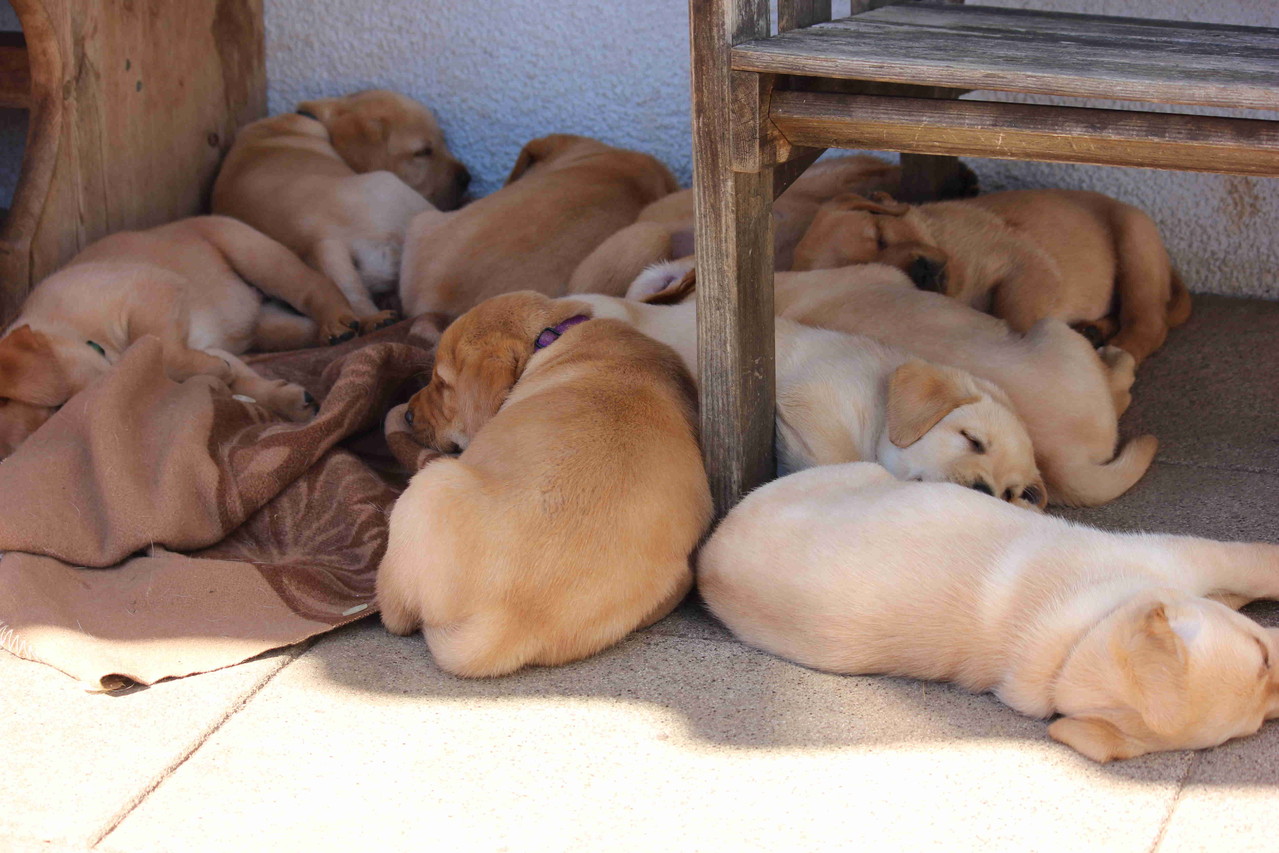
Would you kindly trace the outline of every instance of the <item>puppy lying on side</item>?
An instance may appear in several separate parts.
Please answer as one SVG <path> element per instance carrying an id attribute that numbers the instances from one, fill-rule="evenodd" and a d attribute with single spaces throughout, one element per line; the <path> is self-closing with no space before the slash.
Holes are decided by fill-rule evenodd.
<path id="1" fill-rule="evenodd" d="M 876 459 L 900 478 L 956 482 L 1030 509 L 1043 509 L 1048 495 L 1035 464 L 1032 443 L 1008 399 L 999 388 L 964 371 L 923 361 L 866 337 L 816 329 L 779 318 L 776 325 L 777 445 L 779 473 L 787 473 L 812 466 Z M 675 349 L 696 377 L 696 305 L 693 299 L 674 305 L 649 304 L 599 295 L 584 295 L 560 301 L 591 305 L 594 317 L 615 317 Z M 649 299 L 669 299 L 692 294 L 691 276 Z"/>
<path id="2" fill-rule="evenodd" d="M 635 223 L 615 233 L 579 264 L 569 282 L 567 293 L 599 293 L 621 297 L 630 284 L 645 268 L 657 263 L 694 255 L 694 196 L 692 188 L 676 192 L 651 204 L 642 211 Z M 850 193 L 867 194 L 878 191 L 896 192 L 900 186 L 901 168 L 868 155 L 854 155 L 821 161 L 812 165 L 777 198 L 773 206 L 774 228 L 774 266 L 780 270 L 791 269 L 793 252 L 822 204 L 840 195 Z"/>
<path id="3" fill-rule="evenodd" d="M 221 168 L 213 189 L 212 210 L 245 221 L 292 249 L 310 265 L 335 281 L 353 305 L 366 331 L 395 319 L 393 312 L 378 311 L 371 294 L 392 293 L 398 283 L 404 232 L 413 216 L 436 206 L 457 206 L 470 180 L 469 172 L 449 152 L 434 118 L 427 108 L 405 96 L 386 91 L 366 91 L 344 97 L 305 102 L 296 113 L 265 118 L 241 129 Z"/>
<path id="4" fill-rule="evenodd" d="M 671 172 L 652 156 L 611 147 L 590 138 L 556 133 L 525 144 L 503 188 L 450 215 L 431 210 L 414 218 L 407 237 L 400 295 L 405 311 L 411 316 L 434 311 L 454 317 L 491 296 L 523 288 L 554 296 L 561 295 L 576 265 L 610 235 L 633 222 L 645 206 L 679 188 Z"/>
<path id="5" fill-rule="evenodd" d="M 1157 450 L 1157 439 L 1148 435 L 1129 440 L 1117 455 L 1118 417 L 1127 407 L 1134 375 L 1134 361 L 1128 353 L 1109 346 L 1098 353 L 1083 337 L 1058 320 L 1043 320 L 1024 335 L 1015 333 L 1004 322 L 941 295 L 918 290 L 903 273 L 891 267 L 877 264 L 807 272 L 778 273 L 775 278 L 775 310 L 779 316 L 807 324 L 849 333 L 864 334 L 926 359 L 963 369 L 1002 388 L 1012 402 L 1033 443 L 1038 464 L 1054 504 L 1089 506 L 1105 503 L 1124 493 L 1144 475 Z"/>
<path id="6" fill-rule="evenodd" d="M 0 457 L 9 455 L 60 406 L 108 369 L 134 340 L 151 333 L 161 340 L 166 373 L 177 382 L 198 374 L 217 376 L 236 393 L 250 397 L 283 417 L 305 421 L 314 410 L 314 401 L 299 385 L 264 379 L 233 355 L 251 349 L 288 349 L 350 339 L 359 325 L 347 301 L 333 283 L 305 265 L 287 249 L 239 221 L 211 216 L 182 220 L 147 231 L 115 233 L 89 246 L 64 267 L 36 286 L 0 344 Z M 294 315 L 263 302 L 263 293 L 284 301 L 307 316 Z"/>
<path id="7" fill-rule="evenodd" d="M 1279 716 L 1279 629 L 1265 629 L 1231 609 L 1258 598 L 1279 598 L 1279 546 L 1218 542 L 1190 537 L 1108 533 L 1045 516 L 1021 512 L 950 485 L 902 483 L 874 464 L 814 468 L 755 490 L 731 512 L 699 553 L 698 588 L 712 612 L 745 642 L 813 668 L 847 674 L 885 674 L 955 682 L 972 691 L 990 691 L 1017 711 L 1036 717 L 1063 715 L 1049 727 L 1049 735 L 1101 763 L 1155 751 L 1210 747 L 1257 731 L 1265 719 Z"/>
<path id="8" fill-rule="evenodd" d="M 504 675 L 527 665 L 559 665 L 591 655 L 672 611 L 692 586 L 690 555 L 711 521 L 711 500 L 696 438 L 695 392 L 690 377 L 672 350 L 617 321 L 591 318 L 589 306 L 525 291 L 492 298 L 459 318 L 441 336 L 431 383 L 410 402 L 411 424 L 422 442 L 446 452 L 464 449 L 460 457 L 433 460 L 414 477 L 391 513 L 388 547 L 376 583 L 384 624 L 397 635 L 421 630 L 438 664 L 449 673 L 471 677 Z"/>
<path id="9" fill-rule="evenodd" d="M 875 262 L 891 264 L 905 270 L 920 287 L 942 293 L 1008 321 L 1015 330 L 1025 332 L 1043 318 L 1057 318 L 1080 328 L 1099 344 L 1107 341 L 1131 354 L 1138 364 L 1164 342 L 1168 329 L 1185 322 L 1190 312 L 1190 297 L 1172 265 L 1155 223 L 1145 212 L 1099 193 L 1051 189 L 998 192 L 969 199 L 910 206 L 883 197 L 872 201 L 853 194 L 833 201 L 821 210 L 795 251 L 795 270 L 809 270 Z"/>

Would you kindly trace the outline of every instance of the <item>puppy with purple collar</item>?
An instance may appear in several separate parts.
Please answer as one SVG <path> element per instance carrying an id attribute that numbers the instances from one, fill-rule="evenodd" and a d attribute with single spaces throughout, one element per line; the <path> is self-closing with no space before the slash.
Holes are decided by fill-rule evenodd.
<path id="1" fill-rule="evenodd" d="M 397 635 L 421 631 L 439 667 L 467 677 L 500 676 L 530 665 L 559 665 L 591 655 L 672 611 L 692 586 L 691 553 L 711 522 L 711 500 L 696 435 L 696 396 L 693 381 L 674 351 L 617 320 L 595 319 L 590 305 L 525 291 L 491 298 L 459 317 L 441 336 L 430 384 L 410 401 L 406 417 L 419 443 L 452 456 L 429 456 L 391 512 L 388 546 L 376 582 L 384 625 Z"/>

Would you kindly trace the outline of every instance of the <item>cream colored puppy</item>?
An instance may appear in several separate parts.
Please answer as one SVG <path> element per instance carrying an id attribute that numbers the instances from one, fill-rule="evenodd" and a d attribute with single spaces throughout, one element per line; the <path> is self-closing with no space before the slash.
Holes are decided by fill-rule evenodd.
<path id="1" fill-rule="evenodd" d="M 866 337 L 816 329 L 779 318 L 776 325 L 776 439 L 779 473 L 844 462 L 877 460 L 900 478 L 955 482 L 1028 508 L 1043 509 L 1049 496 L 1035 464 L 1033 445 L 1008 399 L 999 388 L 964 371 L 927 362 Z M 694 299 L 674 305 L 656 305 L 586 293 L 560 301 L 592 306 L 594 316 L 621 319 L 649 336 L 672 347 L 697 377 L 696 306 Z"/>
<path id="2" fill-rule="evenodd" d="M 454 674 L 472 677 L 505 675 L 527 665 L 557 665 L 591 655 L 670 612 L 692 587 L 691 553 L 711 522 L 711 500 L 696 436 L 695 388 L 672 350 L 615 320 L 592 318 L 589 306 L 525 291 L 491 298 L 462 316 L 442 333 L 431 382 L 410 401 L 406 418 L 422 444 L 447 452 L 462 449 L 460 457 L 435 459 L 415 475 L 391 513 L 388 546 L 377 579 L 377 594 L 386 628 L 399 635 L 421 630 L 439 666 Z"/>
<path id="3" fill-rule="evenodd" d="M 410 220 L 433 205 L 456 206 L 470 178 L 464 167 L 448 152 L 433 116 L 423 105 L 393 92 L 375 91 L 303 103 L 297 113 L 264 118 L 241 129 L 219 172 L 213 190 L 212 211 L 241 219 L 282 243 L 337 283 L 356 311 L 365 331 L 395 319 L 393 313 L 377 310 L 371 295 L 394 292 L 398 282 L 404 234 Z"/>
<path id="4" fill-rule="evenodd" d="M 1021 713 L 1041 718 L 1061 713 L 1048 734 L 1098 762 L 1156 751 L 1208 747 L 1257 732 L 1265 719 L 1279 716 L 1279 629 L 1265 629 L 1231 609 L 1258 598 L 1279 598 L 1279 546 L 1221 542 L 1181 536 L 1109 533 L 1046 516 L 1025 513 L 948 484 L 899 483 L 877 464 L 820 467 L 776 481 L 748 495 L 727 517 L 699 553 L 699 588 L 710 610 L 743 641 L 806 666 L 845 674 L 885 674 L 955 682 L 972 691 L 989 691 Z"/>

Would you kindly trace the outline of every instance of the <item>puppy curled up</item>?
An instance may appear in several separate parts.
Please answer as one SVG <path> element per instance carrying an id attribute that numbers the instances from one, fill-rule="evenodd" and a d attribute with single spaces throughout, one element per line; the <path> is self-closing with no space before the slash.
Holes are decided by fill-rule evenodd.
<path id="1" fill-rule="evenodd" d="M 694 384 L 674 351 L 618 321 L 593 318 L 590 306 L 526 291 L 490 298 L 459 318 L 442 335 L 430 384 L 410 401 L 411 424 L 420 443 L 461 456 L 434 459 L 415 475 L 392 511 L 387 551 L 378 573 L 377 592 L 385 626 L 398 635 L 421 630 L 436 661 L 447 672 L 472 677 L 505 675 L 527 665 L 558 665 L 592 655 L 671 612 L 692 586 L 691 553 L 711 522 L 711 501 L 697 440 Z"/>
<path id="2" fill-rule="evenodd" d="M 922 360 L 867 337 L 822 330 L 779 318 L 775 327 L 777 401 L 776 442 L 779 472 L 786 473 L 814 466 L 856 461 L 878 461 L 902 479 L 956 482 L 1030 509 L 1043 509 L 1049 496 L 1037 469 L 1032 441 L 1006 395 L 996 385 L 962 370 Z M 654 267 L 635 287 L 648 302 L 587 294 L 565 299 L 590 304 L 598 317 L 616 317 L 674 348 L 696 376 L 696 302 L 691 298 L 673 305 L 661 303 L 693 294 L 692 274 L 679 278 L 680 264 Z M 670 284 L 654 294 L 649 279 Z"/>
<path id="3" fill-rule="evenodd" d="M 884 674 L 954 682 L 972 691 L 989 691 L 1020 713 L 1036 717 L 1062 716 L 1049 726 L 1049 735 L 1101 763 L 1156 751 L 1209 747 L 1256 732 L 1266 719 L 1279 717 L 1279 629 L 1265 628 L 1233 610 L 1254 599 L 1279 599 L 1279 545 L 1217 542 L 1186 536 L 1110 533 L 1023 511 L 954 485 L 898 482 L 878 465 L 857 463 L 811 469 L 773 482 L 748 495 L 724 520 L 699 554 L 698 586 L 710 610 L 744 642 L 810 667 L 842 674 Z"/>

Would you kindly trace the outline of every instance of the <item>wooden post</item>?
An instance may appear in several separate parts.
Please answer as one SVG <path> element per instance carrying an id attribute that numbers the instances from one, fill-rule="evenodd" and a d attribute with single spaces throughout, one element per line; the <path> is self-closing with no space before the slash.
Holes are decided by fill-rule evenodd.
<path id="1" fill-rule="evenodd" d="M 717 513 L 724 514 L 747 492 L 775 474 L 773 451 L 774 397 L 772 165 L 758 160 L 751 171 L 733 171 L 734 87 L 729 52 L 732 44 L 769 35 L 769 12 L 767 0 L 690 0 L 690 25 L 698 294 L 699 366 L 701 381 L 701 441 Z"/>

